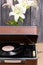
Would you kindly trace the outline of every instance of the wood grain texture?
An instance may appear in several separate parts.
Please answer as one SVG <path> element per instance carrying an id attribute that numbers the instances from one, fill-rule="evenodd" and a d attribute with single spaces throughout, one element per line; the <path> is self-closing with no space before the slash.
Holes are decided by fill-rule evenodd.
<path id="1" fill-rule="evenodd" d="M 11 34 L 15 34 L 13 35 L 20 34 L 18 35 L 22 34 L 26 35 L 24 34 L 29 35 L 38 35 L 38 30 L 37 26 L 16 26 L 18 27 L 14 26 L 0 26 L 0 35 L 3 34 L 1 35 L 6 34 L 4 35 L 9 34 L 7 35 Z"/>

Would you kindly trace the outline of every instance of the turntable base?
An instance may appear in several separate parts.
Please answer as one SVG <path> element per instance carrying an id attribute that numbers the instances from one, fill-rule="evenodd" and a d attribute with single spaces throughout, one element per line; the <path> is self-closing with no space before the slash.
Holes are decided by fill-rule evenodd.
<path id="1" fill-rule="evenodd" d="M 22 63 L 0 63 L 0 65 L 37 65 L 37 60 L 27 60 L 26 62 Z"/>

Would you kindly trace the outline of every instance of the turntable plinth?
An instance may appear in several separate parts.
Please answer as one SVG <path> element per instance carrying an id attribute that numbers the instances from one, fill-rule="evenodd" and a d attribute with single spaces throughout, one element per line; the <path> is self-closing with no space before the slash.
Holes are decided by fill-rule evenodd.
<path id="1" fill-rule="evenodd" d="M 24 63 L 0 63 L 0 65 L 37 65 L 37 60 L 28 60 Z"/>

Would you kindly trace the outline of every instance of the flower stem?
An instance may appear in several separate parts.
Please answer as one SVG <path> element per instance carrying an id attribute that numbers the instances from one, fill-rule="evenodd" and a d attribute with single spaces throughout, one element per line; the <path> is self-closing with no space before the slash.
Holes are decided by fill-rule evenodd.
<path id="1" fill-rule="evenodd" d="M 8 25 L 12 25 L 13 27 L 13 25 L 18 26 L 19 25 L 17 21 L 16 23 L 14 20 L 12 21 L 7 22 Z"/>
<path id="2" fill-rule="evenodd" d="M 19 21 L 23 23 L 24 22 L 24 18 L 23 20 L 20 16 Z"/>

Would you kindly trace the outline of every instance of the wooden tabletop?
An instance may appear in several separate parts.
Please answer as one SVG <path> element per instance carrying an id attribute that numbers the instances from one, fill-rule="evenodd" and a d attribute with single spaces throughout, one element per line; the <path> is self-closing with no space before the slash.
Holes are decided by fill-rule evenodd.
<path id="1" fill-rule="evenodd" d="M 38 58 L 38 64 L 36 65 L 43 65 L 43 43 L 37 43 L 37 47 L 38 53 L 37 52 Z"/>

